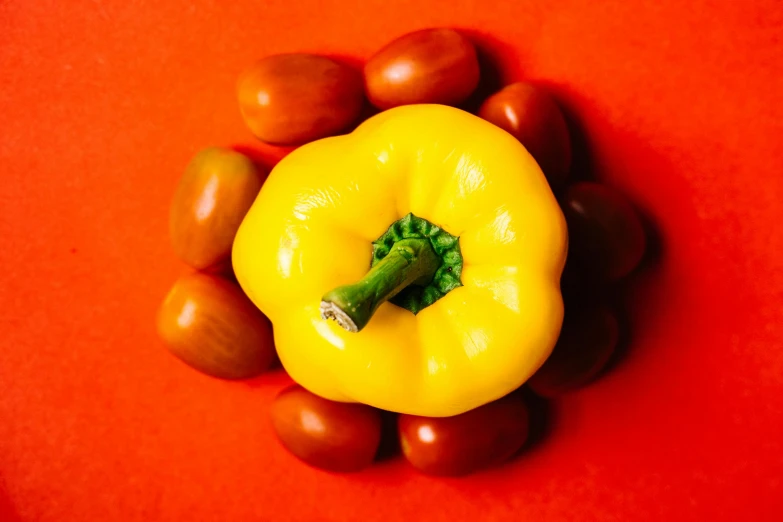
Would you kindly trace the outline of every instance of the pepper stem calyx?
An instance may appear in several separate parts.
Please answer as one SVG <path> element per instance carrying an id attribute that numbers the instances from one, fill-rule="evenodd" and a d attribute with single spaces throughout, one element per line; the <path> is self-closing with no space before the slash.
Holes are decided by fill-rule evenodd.
<path id="1" fill-rule="evenodd" d="M 424 219 L 409 214 L 393 224 L 373 245 L 373 259 L 370 271 L 358 282 L 336 288 L 323 296 L 320 308 L 322 318 L 334 320 L 347 331 L 357 332 L 363 329 L 380 305 L 389 301 L 416 314 L 442 297 L 454 288 L 461 286 L 462 259 L 458 239 Z"/>

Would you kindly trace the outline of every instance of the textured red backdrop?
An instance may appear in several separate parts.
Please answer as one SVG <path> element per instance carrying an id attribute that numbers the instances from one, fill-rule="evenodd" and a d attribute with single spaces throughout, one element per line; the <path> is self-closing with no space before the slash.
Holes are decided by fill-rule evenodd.
<path id="1" fill-rule="evenodd" d="M 783 8 L 777 0 L 556 1 L 524 0 L 484 9 L 482 1 L 428 1 L 242 0 L 38 1 L 0 0 L 0 296 L 0 518 L 4 521 L 353 521 L 378 520 L 681 521 L 778 521 L 783 510 L 783 275 L 780 270 L 783 251 L 783 103 Z M 279 372 L 247 383 L 226 383 L 201 376 L 170 357 L 156 339 L 152 322 L 160 299 L 182 268 L 167 245 L 167 209 L 177 179 L 192 154 L 206 145 L 254 144 L 240 119 L 234 98 L 235 77 L 244 66 L 267 53 L 297 50 L 324 51 L 360 61 L 387 40 L 409 30 L 436 25 L 466 28 L 504 70 L 503 79 L 530 78 L 552 87 L 584 141 L 587 157 L 598 176 L 629 194 L 660 231 L 660 254 L 636 283 L 630 313 L 635 339 L 627 356 L 601 381 L 553 404 L 547 437 L 505 467 L 464 479 L 438 480 L 416 475 L 399 458 L 357 475 L 334 476 L 302 466 L 276 444 L 265 413 L 273 396 L 287 381 Z"/>

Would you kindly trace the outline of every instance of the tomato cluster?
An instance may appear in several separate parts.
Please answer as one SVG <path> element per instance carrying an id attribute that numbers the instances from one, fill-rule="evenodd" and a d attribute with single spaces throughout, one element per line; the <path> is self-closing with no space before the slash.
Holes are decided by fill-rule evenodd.
<path id="1" fill-rule="evenodd" d="M 607 186 L 589 182 L 567 183 L 572 160 L 570 132 L 561 109 L 548 92 L 531 83 L 521 82 L 508 85 L 485 100 L 476 114 L 514 135 L 537 161 L 561 203 L 569 231 L 569 256 L 563 280 L 567 311 L 559 340 L 551 356 L 525 386 L 542 397 L 555 397 L 587 384 L 603 370 L 616 348 L 621 334 L 617 313 L 608 305 L 585 297 L 578 282 L 588 280 L 608 286 L 629 275 L 639 265 L 646 248 L 645 231 L 632 205 L 621 195 Z M 174 252 L 197 272 L 177 281 L 159 310 L 158 325 L 160 336 L 173 354 L 197 370 L 219 378 L 240 379 L 262 374 L 276 360 L 270 324 L 231 278 L 230 249 L 238 227 L 262 185 L 264 173 L 245 156 L 229 149 L 209 148 L 195 156 L 181 179 L 171 206 L 170 231 Z M 476 48 L 462 33 L 449 29 L 430 29 L 407 34 L 386 45 L 367 61 L 362 72 L 327 57 L 308 54 L 282 54 L 261 59 L 241 75 L 238 84 L 238 99 L 242 117 L 253 134 L 266 143 L 294 146 L 351 130 L 365 113 L 367 100 L 379 111 L 405 104 L 434 103 L 460 106 L 475 92 L 481 78 Z M 401 415 L 396 417 L 396 435 L 405 458 L 420 472 L 436 475 L 461 475 L 504 461 L 520 450 L 528 437 L 530 418 L 520 391 L 455 417 L 435 418 Z M 271 409 L 272 424 L 282 445 L 306 464 L 332 471 L 356 471 L 373 463 L 382 440 L 384 413 L 365 405 L 331 402 L 295 385 L 280 392 Z"/>

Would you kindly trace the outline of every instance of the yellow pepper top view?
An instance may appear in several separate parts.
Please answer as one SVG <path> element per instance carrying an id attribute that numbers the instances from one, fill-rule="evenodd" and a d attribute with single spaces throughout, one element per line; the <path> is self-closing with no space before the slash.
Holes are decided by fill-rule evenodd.
<path id="1" fill-rule="evenodd" d="M 281 161 L 272 171 L 238 231 L 233 247 L 233 264 L 240 286 L 273 324 L 276 348 L 283 366 L 295 381 L 315 394 L 331 400 L 362 403 L 394 412 L 434 417 L 458 415 L 501 397 L 522 385 L 549 357 L 560 331 L 564 310 L 559 285 L 567 251 L 566 222 L 541 170 L 523 146 L 508 133 L 462 110 L 439 105 L 408 105 L 374 115 L 348 135 L 323 139 L 300 147 Z"/>

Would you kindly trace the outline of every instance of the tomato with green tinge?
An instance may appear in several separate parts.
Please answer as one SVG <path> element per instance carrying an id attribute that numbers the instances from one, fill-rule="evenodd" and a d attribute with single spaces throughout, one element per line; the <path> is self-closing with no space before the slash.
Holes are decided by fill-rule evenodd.
<path id="1" fill-rule="evenodd" d="M 211 274 L 196 273 L 185 276 L 178 280 L 168 294 L 158 312 L 157 325 L 159 335 L 171 353 L 195 369 L 212 376 L 227 379 L 239 379 L 253 377 L 267 370 L 276 358 L 271 326 L 268 320 L 250 301 L 236 284 Z"/>
<path id="2" fill-rule="evenodd" d="M 174 251 L 182 261 L 199 270 L 214 269 L 228 263 L 235 235 L 245 215 L 254 201 L 262 185 L 262 175 L 250 159 L 239 153 L 221 148 L 208 148 L 198 153 L 190 162 L 179 182 L 170 208 L 169 223 L 170 237 Z"/>

